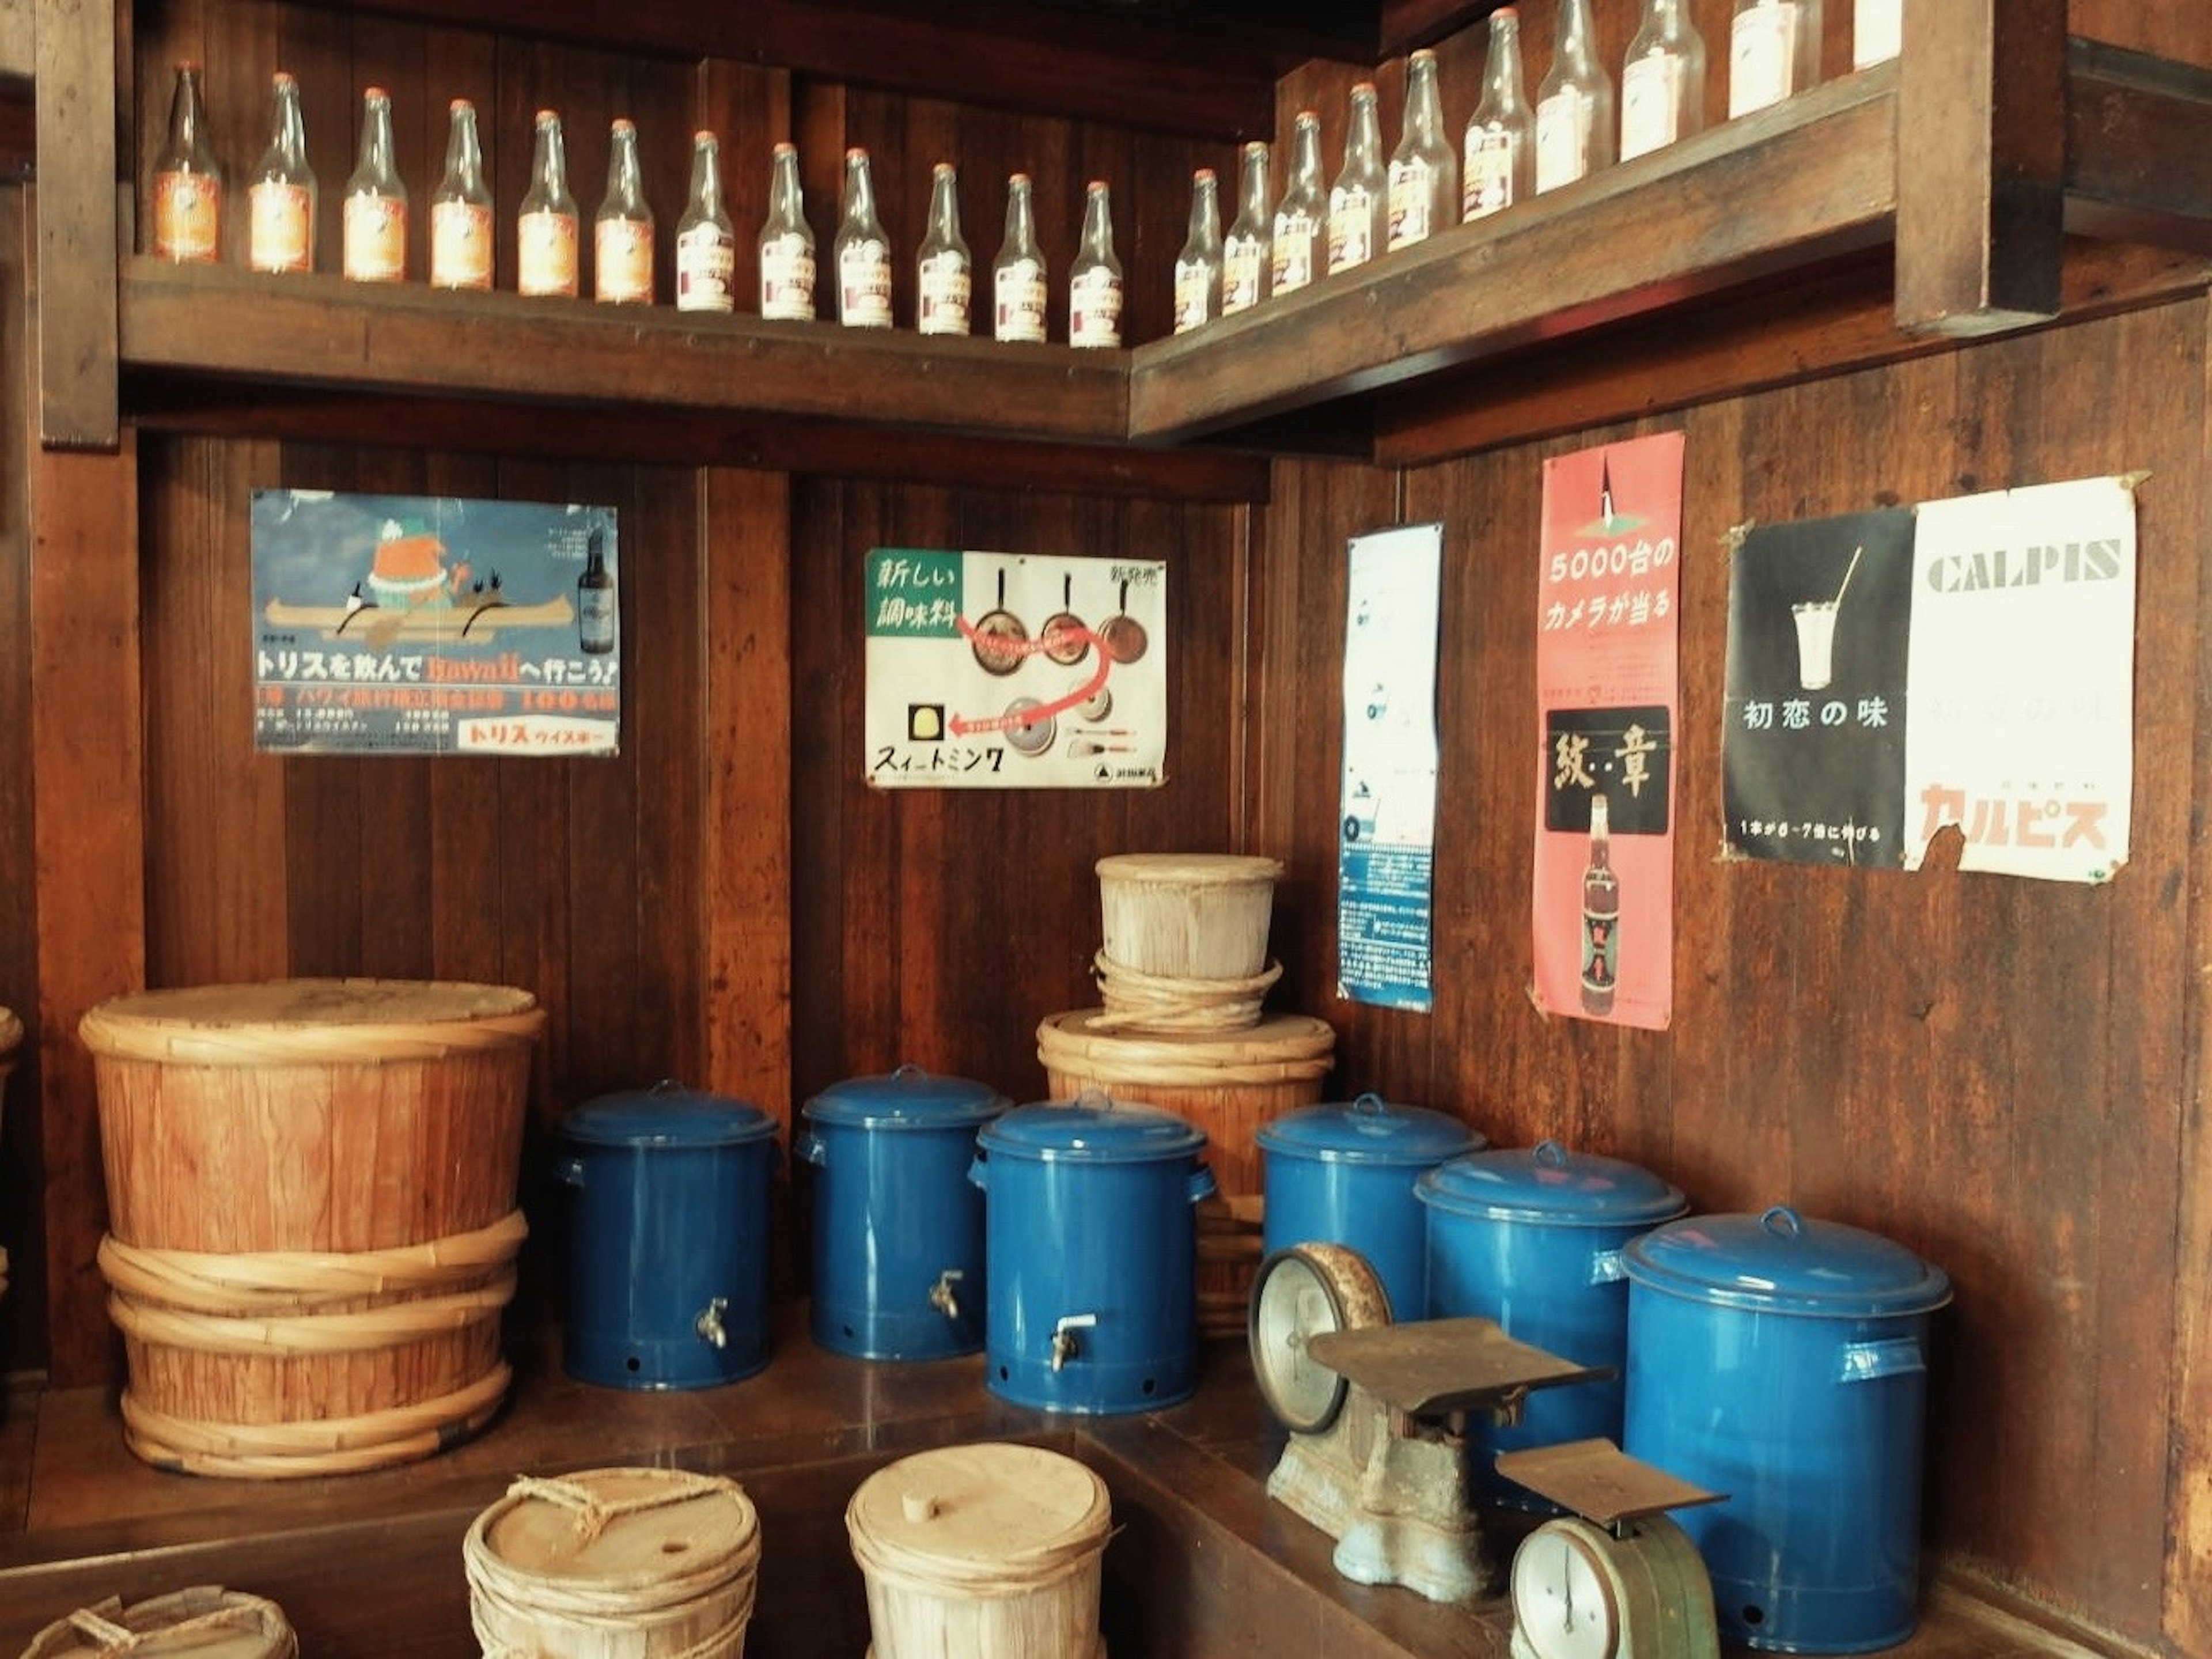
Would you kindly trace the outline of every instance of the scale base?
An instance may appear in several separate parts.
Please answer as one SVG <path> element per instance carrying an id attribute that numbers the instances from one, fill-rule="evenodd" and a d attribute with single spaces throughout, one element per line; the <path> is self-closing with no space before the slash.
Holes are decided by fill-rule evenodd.
<path id="1" fill-rule="evenodd" d="M 1397 1584 L 1437 1603 L 1452 1604 L 1473 1600 L 1485 1594 L 1491 1579 L 1489 1562 L 1479 1528 L 1433 1522 L 1419 1516 L 1361 1515 L 1340 1538 L 1332 1562 L 1344 1577 L 1369 1585 Z"/>

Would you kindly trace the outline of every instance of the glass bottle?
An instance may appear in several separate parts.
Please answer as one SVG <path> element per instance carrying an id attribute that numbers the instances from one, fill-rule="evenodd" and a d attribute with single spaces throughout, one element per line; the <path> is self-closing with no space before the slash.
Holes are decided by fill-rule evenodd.
<path id="1" fill-rule="evenodd" d="M 1536 107 L 1536 190 L 1540 194 L 1572 183 L 1611 164 L 1614 142 L 1613 85 L 1595 56 L 1590 0 L 1560 0 L 1558 37 L 1551 66 L 1540 87 Z"/>
<path id="2" fill-rule="evenodd" d="M 1620 881 L 1609 861 L 1609 805 L 1606 796 L 1594 793 L 1590 802 L 1589 859 L 1583 882 L 1583 938 L 1581 955 L 1581 998 L 1585 1012 L 1600 1015 L 1610 1012 L 1614 1006 L 1619 966 Z"/>
<path id="3" fill-rule="evenodd" d="M 564 135 L 558 112 L 544 108 L 537 112 L 531 181 L 520 203 L 517 227 L 517 290 L 524 295 L 574 298 L 579 291 L 579 228 L 577 207 L 567 185 Z"/>
<path id="4" fill-rule="evenodd" d="M 1269 152 L 1266 143 L 1249 142 L 1242 151 L 1238 212 L 1224 242 L 1221 314 L 1233 315 L 1261 303 L 1269 294 L 1271 236 L 1269 203 Z"/>
<path id="5" fill-rule="evenodd" d="M 769 320 L 812 321 L 816 314 L 816 241 L 805 216 L 795 145 L 785 141 L 774 146 L 769 210 L 759 240 L 760 316 Z"/>
<path id="6" fill-rule="evenodd" d="M 1853 0 L 1854 51 L 1853 62 L 1855 70 L 1898 57 L 1901 52 L 1902 0 Z"/>
<path id="7" fill-rule="evenodd" d="M 1467 222 L 1482 218 L 1529 198 L 1534 192 L 1534 113 L 1526 97 L 1516 8 L 1507 6 L 1491 14 L 1483 95 L 1465 131 L 1463 150 L 1462 217 Z"/>
<path id="8" fill-rule="evenodd" d="M 833 246 L 839 321 L 848 327 L 888 328 L 891 326 L 891 279 L 887 237 L 877 216 L 868 153 L 856 146 L 847 150 L 842 217 Z"/>
<path id="9" fill-rule="evenodd" d="M 1769 106 L 1818 83 L 1822 22 L 1820 0 L 1736 0 L 1730 33 L 1729 114 L 1731 119 Z"/>
<path id="10" fill-rule="evenodd" d="M 382 88 L 370 87 L 363 94 L 364 110 L 357 164 L 347 183 L 343 220 L 343 270 L 348 279 L 362 282 L 398 282 L 405 276 L 408 193 L 395 165 L 390 97 Z"/>
<path id="11" fill-rule="evenodd" d="M 449 103 L 449 132 L 444 168 L 432 200 L 430 213 L 430 284 L 435 288 L 459 290 L 489 290 L 493 279 L 494 202 L 484 176 L 476 109 L 470 100 L 457 97 Z"/>
<path id="12" fill-rule="evenodd" d="M 605 562 L 604 526 L 594 526 L 588 535 L 586 568 L 578 581 L 579 647 L 588 655 L 611 654 L 617 641 L 618 625 L 614 580 Z"/>
<path id="13" fill-rule="evenodd" d="M 644 195 L 634 122 L 617 117 L 611 123 L 611 143 L 606 190 L 594 220 L 594 298 L 598 302 L 611 304 L 651 304 L 653 295 L 654 222 Z"/>
<path id="14" fill-rule="evenodd" d="M 222 170 L 207 137 L 207 122 L 202 101 L 200 65 L 183 60 L 177 66 L 167 136 L 155 161 L 152 185 L 153 241 L 155 256 L 180 263 L 215 262 L 220 256 L 223 185 Z"/>
<path id="15" fill-rule="evenodd" d="M 1388 248 L 1393 251 L 1417 244 L 1452 222 L 1459 195 L 1456 155 L 1445 135 L 1435 52 L 1424 47 L 1411 53 L 1401 140 L 1388 167 Z"/>
<path id="16" fill-rule="evenodd" d="M 702 130 L 695 133 L 693 162 L 686 210 L 679 218 L 676 242 L 675 304 L 679 311 L 729 313 L 734 307 L 734 229 L 725 208 L 719 163 L 719 140 L 714 132 Z"/>
<path id="17" fill-rule="evenodd" d="M 1376 89 L 1372 83 L 1362 82 L 1352 88 L 1350 119 L 1343 164 L 1328 192 L 1328 274 L 1354 269 L 1376 257 L 1384 246 L 1388 229 L 1388 196 L 1386 175 L 1381 155 Z"/>
<path id="18" fill-rule="evenodd" d="M 273 75 L 270 138 L 249 190 L 249 265 L 262 272 L 294 273 L 312 270 L 318 199 L 318 181 L 307 161 L 298 84 L 291 74 L 281 70 Z"/>
<path id="19" fill-rule="evenodd" d="M 1300 111 L 1294 120 L 1291 161 L 1283 197 L 1273 216 L 1271 235 L 1269 292 L 1277 296 L 1300 289 L 1324 273 L 1327 248 L 1328 203 L 1322 173 L 1320 119 L 1316 111 Z"/>
<path id="20" fill-rule="evenodd" d="M 994 266 L 994 337 L 1003 342 L 1043 343 L 1047 337 L 1048 280 L 1045 263 L 1036 241 L 1032 203 L 1032 181 L 1028 174 L 1018 172 L 1010 175 L 1004 237 Z"/>
<path id="21" fill-rule="evenodd" d="M 1219 218 L 1217 175 L 1212 168 L 1200 167 L 1193 174 L 1193 197 L 1187 238 L 1175 262 L 1173 277 L 1173 331 L 1180 335 L 1218 319 L 1221 313 L 1224 246 Z"/>
<path id="22" fill-rule="evenodd" d="M 1118 348 L 1121 343 L 1121 315 L 1123 301 L 1123 270 L 1114 249 L 1109 191 L 1104 180 L 1089 182 L 1079 247 L 1070 274 L 1069 344 L 1081 348 Z"/>
<path id="23" fill-rule="evenodd" d="M 951 163 L 939 161 L 933 168 L 932 198 L 925 235 L 917 254 L 916 327 L 922 335 L 965 335 L 969 332 L 973 282 L 971 252 L 961 232 L 956 169 Z"/>
<path id="24" fill-rule="evenodd" d="M 1623 161 L 1654 151 L 1700 130 L 1704 124 L 1706 54 L 1703 39 L 1688 17 L 1687 0 L 1647 0 L 1643 22 L 1629 47 L 1622 76 L 1620 156 Z"/>

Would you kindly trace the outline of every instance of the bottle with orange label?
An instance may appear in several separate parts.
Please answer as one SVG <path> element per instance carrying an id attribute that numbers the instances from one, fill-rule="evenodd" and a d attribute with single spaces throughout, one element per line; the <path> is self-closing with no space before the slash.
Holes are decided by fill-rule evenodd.
<path id="1" fill-rule="evenodd" d="M 317 179 L 307 161 L 298 84 L 292 75 L 280 70 L 273 76 L 270 138 L 249 190 L 249 264 L 253 270 L 276 273 L 306 272 L 313 270 L 314 232 L 317 213 Z"/>
<path id="2" fill-rule="evenodd" d="M 153 246 L 156 257 L 182 263 L 215 262 L 220 257 L 223 185 L 222 171 L 207 138 L 207 124 L 202 100 L 200 67 L 195 61 L 179 62 L 166 139 L 155 161 L 152 185 Z"/>
<path id="3" fill-rule="evenodd" d="M 619 117 L 611 123 L 607 187 L 594 223 L 594 297 L 599 302 L 611 304 L 651 304 L 653 295 L 654 223 L 644 195 L 634 122 Z"/>
<path id="4" fill-rule="evenodd" d="M 578 212 L 567 183 L 564 137 L 559 114 L 544 108 L 537 112 L 531 181 L 520 203 L 517 228 L 517 287 L 522 295 L 575 298 L 579 291 Z"/>
<path id="5" fill-rule="evenodd" d="M 457 97 L 449 105 L 449 135 L 443 174 L 434 195 L 430 212 L 430 282 L 433 287 L 459 290 L 489 290 L 493 278 L 494 210 L 492 195 L 485 181 L 476 111 L 471 100 Z"/>
<path id="6" fill-rule="evenodd" d="M 364 91 L 364 112 L 357 165 L 347 183 L 343 223 L 343 270 L 347 279 L 362 282 L 398 282 L 405 277 L 408 193 L 395 165 L 390 97 L 383 88 L 372 86 Z"/>

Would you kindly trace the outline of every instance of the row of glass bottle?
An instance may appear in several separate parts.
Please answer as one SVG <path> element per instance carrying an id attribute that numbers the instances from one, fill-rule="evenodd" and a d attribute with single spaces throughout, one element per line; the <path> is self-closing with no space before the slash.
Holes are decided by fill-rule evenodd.
<path id="1" fill-rule="evenodd" d="M 1341 172 L 1324 190 L 1318 114 L 1302 111 L 1294 122 L 1289 180 L 1271 213 L 1268 146 L 1253 142 L 1243 149 L 1237 213 L 1224 237 L 1216 174 L 1208 167 L 1195 172 L 1188 233 L 1174 267 L 1174 331 L 1181 333 L 1424 240 L 1447 225 L 1480 218 L 1683 137 L 1704 126 L 1706 48 L 1687 15 L 1689 0 L 1642 0 L 1643 19 L 1624 61 L 1616 152 L 1613 82 L 1594 54 L 1591 0 L 1559 0 L 1556 49 L 1533 106 L 1525 95 L 1516 7 L 1492 12 L 1483 91 L 1456 156 L 1444 132 L 1435 53 L 1424 48 L 1409 57 L 1402 140 L 1385 167 L 1381 154 L 1376 89 L 1370 82 L 1354 86 Z M 1817 83 L 1822 24 L 1821 0 L 1736 0 L 1730 35 L 1729 118 L 1748 114 Z M 1897 55 L 1901 0 L 1855 0 L 1855 66 Z"/>
<path id="2" fill-rule="evenodd" d="M 198 65 L 179 64 L 167 137 L 154 164 L 152 217 L 154 252 L 174 262 L 211 262 L 220 258 L 223 173 L 207 141 Z M 307 158 L 298 84 L 282 70 L 273 76 L 270 137 L 248 185 L 246 264 L 257 271 L 287 273 L 312 270 L 319 185 Z M 389 94 L 375 87 L 366 89 L 359 157 L 343 199 L 342 268 L 348 279 L 379 283 L 406 280 L 408 191 L 396 167 Z M 431 201 L 428 282 L 436 288 L 482 290 L 492 287 L 494 214 L 471 103 L 453 100 L 445 170 Z M 557 112 L 538 112 L 530 184 L 516 217 L 516 288 L 522 295 L 576 297 L 580 289 L 580 213 L 568 186 L 564 138 Z M 592 296 L 604 303 L 654 302 L 654 219 L 644 197 L 634 123 L 612 121 L 607 188 L 592 222 Z M 696 132 L 688 205 L 677 227 L 674 303 L 680 311 L 734 311 L 735 234 L 724 207 L 716 135 Z M 868 153 L 857 147 L 847 152 L 842 217 L 832 254 L 835 318 L 850 327 L 892 325 L 890 245 L 876 213 Z M 759 239 L 759 314 L 770 320 L 811 320 L 817 314 L 815 237 L 805 218 L 794 145 L 775 146 L 769 211 Z M 970 332 L 971 257 L 960 230 L 955 169 L 939 162 L 918 265 L 920 331 L 939 335 Z M 1027 174 L 1010 177 L 1005 242 L 993 270 L 993 331 L 999 340 L 1042 342 L 1046 338 L 1046 264 L 1037 246 Z M 1070 344 L 1114 348 L 1121 343 L 1121 269 L 1114 253 L 1109 186 L 1089 185 L 1081 249 L 1070 273 Z"/>

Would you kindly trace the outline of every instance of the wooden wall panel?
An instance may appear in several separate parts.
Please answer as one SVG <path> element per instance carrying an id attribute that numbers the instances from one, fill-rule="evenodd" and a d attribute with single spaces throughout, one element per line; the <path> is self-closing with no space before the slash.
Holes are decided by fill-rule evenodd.
<path id="1" fill-rule="evenodd" d="M 1929 1436 L 1930 1541 L 2140 1641 L 2162 1628 L 2169 1472 L 2178 1503 L 2212 1478 L 2202 1439 L 2177 1432 L 2178 1389 L 2203 1389 L 2201 1351 L 2173 1358 L 2173 1307 L 2158 1292 L 2180 1266 L 2202 1299 L 2202 1252 L 2175 1252 L 2184 1199 L 2203 1178 L 2191 1146 L 2186 981 L 2170 968 L 2193 949 L 2182 894 L 2193 871 L 2190 792 L 2156 781 L 2195 739 L 2191 684 L 2200 682 L 2205 308 L 2193 301 L 1688 411 L 1674 1022 L 1666 1035 L 1540 1018 L 1527 1000 L 1534 563 L 1543 457 L 1634 430 L 1612 428 L 1409 473 L 1401 518 L 1447 524 L 1437 1014 L 1429 1023 L 1338 1006 L 1340 1079 L 1455 1108 L 1505 1145 L 1553 1133 L 1646 1163 L 1681 1184 L 1702 1208 L 1747 1210 L 1780 1200 L 1892 1236 L 1950 1271 L 1960 1298 L 1936 1322 Z M 2088 889 L 1942 872 L 1847 874 L 1717 860 L 1728 526 L 2139 468 L 2151 471 L 2140 498 L 2137 790 L 2132 861 L 2108 887 Z M 1291 750 L 1273 744 L 1288 665 L 1323 678 L 1340 644 L 1340 589 L 1266 611 L 1296 623 L 1265 633 L 1255 773 L 1265 826 L 1291 825 L 1297 860 L 1322 866 L 1337 783 L 1330 744 Z M 1346 509 L 1340 474 L 1281 467 L 1267 528 L 1269 587 L 1285 562 L 1307 583 L 1341 559 L 1341 537 L 1385 504 L 1375 494 Z M 1307 907 L 1295 924 L 1306 946 L 1332 943 L 1330 918 Z M 2083 400 L 2078 390 L 2126 379 L 2130 398 Z M 1293 970 L 1311 988 L 1331 972 L 1328 956 Z"/>

